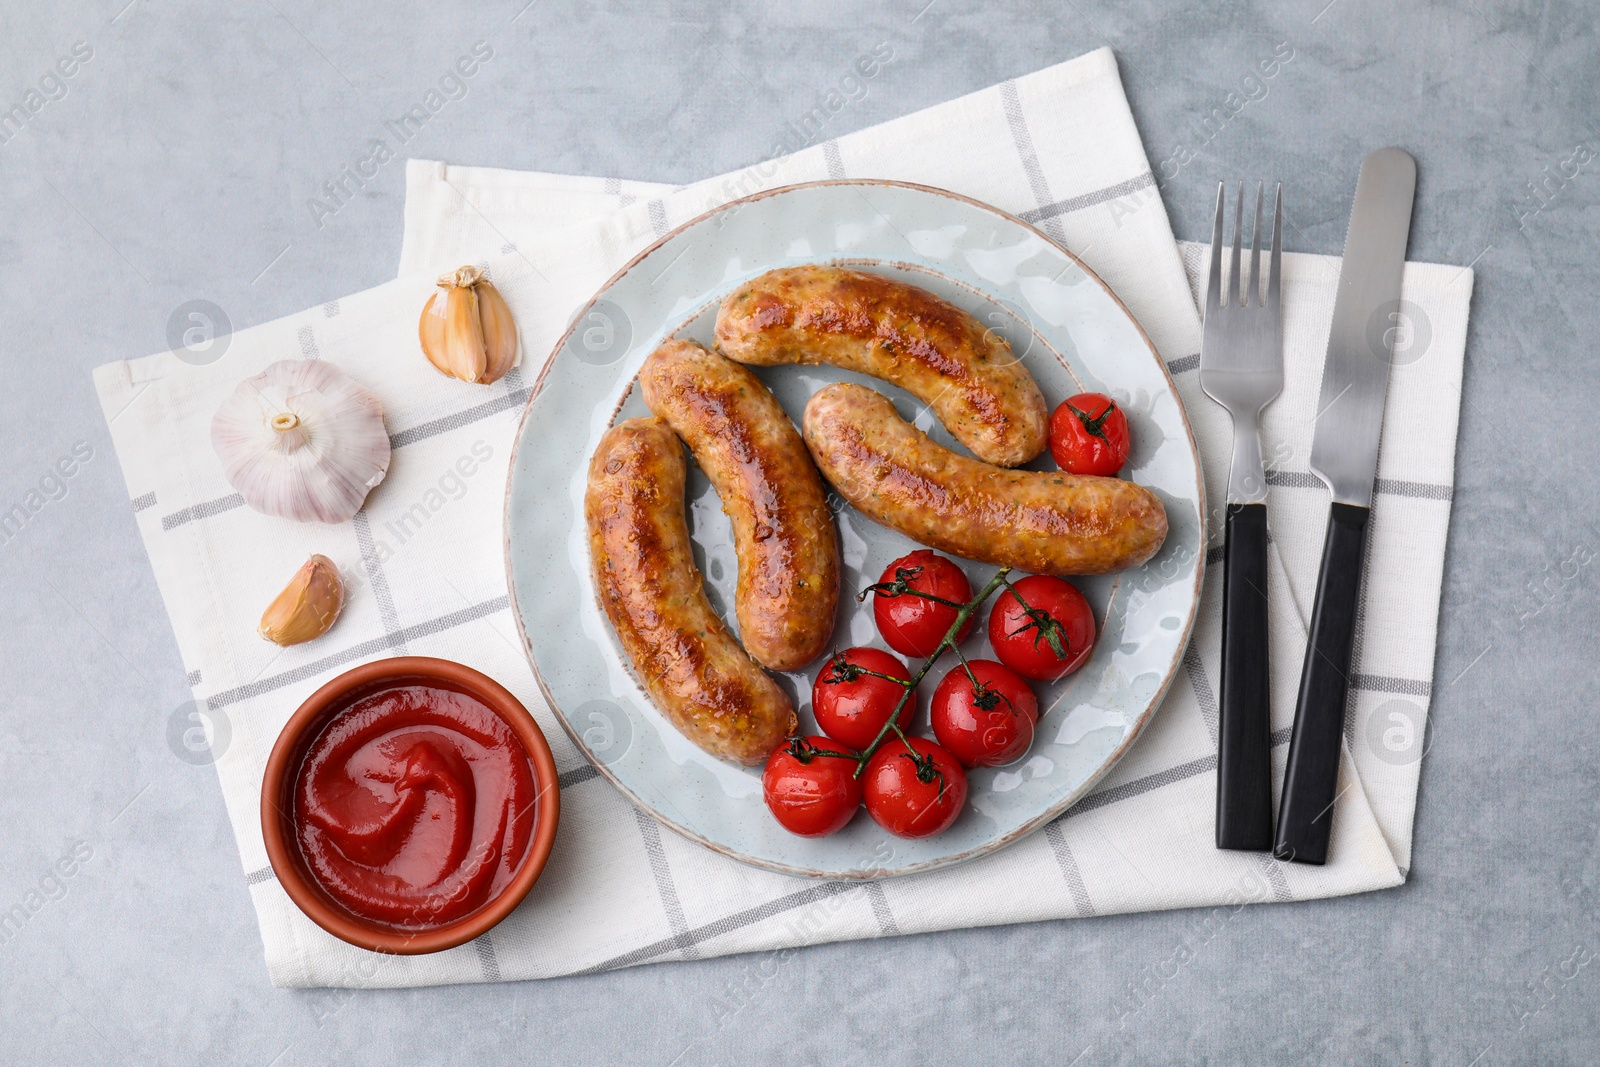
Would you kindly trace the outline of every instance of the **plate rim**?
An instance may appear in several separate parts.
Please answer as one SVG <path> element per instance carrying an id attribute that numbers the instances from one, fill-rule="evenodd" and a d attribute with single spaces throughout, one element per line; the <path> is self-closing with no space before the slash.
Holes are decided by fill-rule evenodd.
<path id="1" fill-rule="evenodd" d="M 1204 590 L 1207 505 L 1204 469 L 1188 413 L 1170 369 L 1142 324 L 1112 288 L 1078 256 L 1031 223 L 999 207 L 942 187 L 890 179 L 830 179 L 786 184 L 731 200 L 701 213 L 662 234 L 615 271 L 575 313 L 549 353 L 532 385 L 520 416 L 509 460 L 502 514 L 502 542 L 509 606 L 537 686 L 559 725 L 596 773 L 608 781 L 636 808 L 683 837 L 714 852 L 750 866 L 798 877 L 860 881 L 905 876 L 957 865 L 1003 849 L 1045 827 L 1082 800 L 1126 756 L 1154 718 L 1176 678 L 1193 635 Z M 1200 547 L 1196 561 L 1193 596 L 1173 658 L 1159 686 L 1125 738 L 1100 767 L 1063 799 L 1009 832 L 962 852 L 898 868 L 853 867 L 844 871 L 810 868 L 747 855 L 675 822 L 636 795 L 592 753 L 561 710 L 542 675 L 525 628 L 514 577 L 511 544 L 512 497 L 519 457 L 533 408 L 557 359 L 583 318 L 625 275 L 667 242 L 711 218 L 749 203 L 806 189 L 832 186 L 895 187 L 955 200 L 1000 217 L 1029 232 L 1064 255 L 1112 300 L 1136 331 L 1165 380 L 1175 400 L 1196 477 Z"/>

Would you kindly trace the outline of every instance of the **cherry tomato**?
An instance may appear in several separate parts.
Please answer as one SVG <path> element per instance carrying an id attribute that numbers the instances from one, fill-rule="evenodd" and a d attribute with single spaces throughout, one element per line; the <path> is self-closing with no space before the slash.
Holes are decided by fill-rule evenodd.
<path id="1" fill-rule="evenodd" d="M 1074 672 L 1089 658 L 1097 628 L 1092 608 L 1078 589 L 1064 579 L 1048 576 L 1029 576 L 1011 584 L 1015 590 L 1002 590 L 988 620 L 988 638 L 1000 662 L 1026 678 L 1051 682 Z"/>
<path id="2" fill-rule="evenodd" d="M 910 673 L 901 661 L 883 650 L 866 647 L 856 647 L 837 652 L 826 661 L 813 687 L 812 706 L 818 725 L 826 735 L 851 748 L 862 751 L 875 740 L 908 688 L 890 679 L 911 680 Z M 909 727 L 915 708 L 915 699 L 907 699 L 897 720 L 902 730 Z"/>
<path id="3" fill-rule="evenodd" d="M 766 803 L 777 821 L 786 829 L 800 836 L 821 837 L 837 832 L 851 820 L 862 802 L 862 782 L 854 776 L 857 765 L 854 752 L 848 752 L 836 742 L 822 736 L 791 737 L 770 756 L 763 773 L 763 790 Z"/>
<path id="4" fill-rule="evenodd" d="M 1002 766 L 1016 761 L 1027 752 L 1033 741 L 1038 714 L 1037 698 L 1024 680 L 1002 664 L 991 660 L 973 660 L 950 669 L 936 688 L 929 712 L 936 739 L 966 766 Z"/>
<path id="5" fill-rule="evenodd" d="M 1111 476 L 1117 473 L 1125 463 L 1130 450 L 1130 436 L 1126 417 L 1119 405 L 1102 393 L 1082 393 L 1069 398 L 1053 412 L 1049 426 L 1049 447 L 1053 458 L 1062 470 L 1079 475 Z"/>
<path id="6" fill-rule="evenodd" d="M 874 617 L 878 630 L 890 647 L 904 655 L 919 657 L 931 656 L 957 617 L 959 608 L 917 595 L 912 589 L 955 604 L 964 604 L 972 598 L 971 587 L 963 571 L 949 559 L 924 548 L 895 560 L 883 573 L 874 589 Z M 963 640 L 972 627 L 970 617 L 957 638 Z"/>
<path id="7" fill-rule="evenodd" d="M 903 742 L 898 737 L 886 741 L 869 762 L 863 777 L 865 803 L 869 814 L 880 826 L 899 837 L 918 838 L 941 833 L 955 821 L 965 803 L 968 789 L 966 775 L 957 759 L 939 745 L 920 737 L 912 737 Z"/>

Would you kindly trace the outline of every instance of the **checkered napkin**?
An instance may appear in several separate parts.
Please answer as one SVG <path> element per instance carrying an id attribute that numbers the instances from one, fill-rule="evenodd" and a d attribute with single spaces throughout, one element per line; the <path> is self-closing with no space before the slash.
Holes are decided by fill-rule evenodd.
<path id="1" fill-rule="evenodd" d="M 996 854 L 953 868 L 874 883 L 803 880 L 744 866 L 679 838 L 630 806 L 573 749 L 536 688 L 509 612 L 501 548 L 501 505 L 514 430 L 539 366 L 576 311 L 617 268 L 668 230 L 729 199 L 771 186 L 833 177 L 890 177 L 942 186 L 1021 215 L 1082 257 L 1133 310 L 1171 369 L 1201 445 L 1211 500 L 1223 500 L 1230 435 L 1226 417 L 1197 387 L 1201 248 L 1175 245 L 1110 52 L 1104 50 L 877 127 L 806 147 L 744 171 L 682 188 L 411 163 L 400 279 L 233 336 L 222 359 L 197 367 L 171 353 L 100 367 L 95 378 L 151 561 L 205 720 L 275 985 L 387 987 L 522 979 L 901 933 L 1134 911 L 1327 897 L 1394 886 L 1405 878 L 1431 679 L 1471 272 L 1408 264 L 1389 400 L 1331 862 L 1320 869 L 1213 849 L 1219 583 L 1208 582 L 1194 641 L 1163 707 L 1137 745 L 1092 794 L 1047 828 Z M 256 816 L 265 757 L 288 715 L 314 688 L 355 663 L 406 652 L 458 659 L 502 681 L 526 703 L 550 740 L 562 773 L 563 822 L 549 866 L 522 908 L 485 937 L 427 958 L 364 953 L 328 936 L 298 912 L 272 876 Z M 380 396 L 394 443 L 392 471 L 353 522 L 328 528 L 273 519 L 244 508 L 207 446 L 210 415 L 241 378 L 280 358 L 331 359 Z M 1336 258 L 1285 256 L 1286 388 L 1265 419 L 1271 478 L 1274 757 L 1281 777 L 1327 501 L 1305 462 L 1338 269 Z M 437 272 L 465 262 L 487 263 L 523 330 L 525 364 L 491 388 L 440 377 L 416 351 L 415 318 Z M 254 636 L 258 613 L 309 551 L 330 555 L 352 581 L 348 609 L 329 636 L 283 651 Z"/>

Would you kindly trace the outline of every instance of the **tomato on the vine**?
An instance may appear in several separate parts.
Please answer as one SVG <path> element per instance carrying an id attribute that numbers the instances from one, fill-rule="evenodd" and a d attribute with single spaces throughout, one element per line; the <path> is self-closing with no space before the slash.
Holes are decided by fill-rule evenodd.
<path id="1" fill-rule="evenodd" d="M 874 741 L 910 687 L 911 676 L 905 665 L 889 653 L 871 647 L 855 647 L 836 652 L 825 662 L 813 686 L 812 706 L 819 728 L 830 737 L 856 750 L 863 750 Z M 909 728 L 915 707 L 914 699 L 906 699 L 897 720 L 902 730 Z"/>
<path id="2" fill-rule="evenodd" d="M 1049 422 L 1049 450 L 1058 466 L 1069 473 L 1081 475 L 1109 476 L 1117 473 L 1125 463 L 1130 449 L 1130 435 L 1125 413 L 1111 398 L 1099 393 L 1082 393 L 1069 398 L 1056 408 Z"/>
<path id="3" fill-rule="evenodd" d="M 971 586 L 965 574 L 953 561 L 922 548 L 896 560 L 883 573 L 878 582 L 872 586 L 874 618 L 879 632 L 890 647 L 904 655 L 919 657 L 931 656 L 955 621 L 960 610 L 972 597 Z M 970 616 L 956 640 L 963 639 L 971 629 Z"/>
<path id="4" fill-rule="evenodd" d="M 1000 662 L 1026 678 L 1052 682 L 1078 669 L 1088 659 L 1096 634 L 1094 612 L 1081 592 L 1070 583 L 1057 577 L 1037 575 L 1020 579 L 1001 592 L 988 620 L 988 638 Z"/>
<path id="5" fill-rule="evenodd" d="M 933 696 L 930 712 L 932 726 L 938 741 L 966 766 L 1005 766 L 1022 757 L 1032 744 L 1038 713 L 1037 698 L 1024 679 L 1002 664 L 991 660 L 972 660 L 952 668 L 939 683 Z"/>
<path id="6" fill-rule="evenodd" d="M 904 741 L 891 737 L 874 755 L 863 774 L 864 798 L 869 815 L 883 828 L 900 837 L 917 838 L 934 835 L 948 828 L 958 817 L 965 803 L 968 789 L 966 775 L 957 759 L 937 743 L 918 737 L 912 737 Z"/>
<path id="7" fill-rule="evenodd" d="M 856 753 L 847 751 L 837 743 L 823 736 L 791 737 L 769 757 L 763 773 L 763 790 L 766 803 L 779 824 L 794 834 L 809 837 L 826 836 L 839 830 L 851 820 L 862 802 L 862 783 L 854 774 L 857 767 Z"/>

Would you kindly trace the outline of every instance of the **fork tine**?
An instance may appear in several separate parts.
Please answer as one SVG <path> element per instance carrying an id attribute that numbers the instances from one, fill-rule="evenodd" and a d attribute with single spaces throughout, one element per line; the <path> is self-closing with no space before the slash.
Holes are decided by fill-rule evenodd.
<path id="1" fill-rule="evenodd" d="M 1276 189 L 1269 276 L 1267 290 L 1267 309 L 1276 316 L 1280 311 L 1281 287 L 1282 225 L 1282 186 L 1279 182 Z"/>
<path id="2" fill-rule="evenodd" d="M 1239 307 L 1240 289 L 1241 249 L 1243 212 L 1243 182 L 1241 182 L 1236 200 L 1235 219 L 1226 303 L 1230 307 Z"/>
<path id="3" fill-rule="evenodd" d="M 1220 271 L 1224 217 L 1224 199 L 1225 183 L 1219 181 L 1210 254 L 1210 261 L 1205 309 L 1208 314 L 1220 304 Z"/>
<path id="4" fill-rule="evenodd" d="M 1262 276 L 1260 267 L 1261 253 L 1261 232 L 1264 183 L 1258 180 L 1258 192 L 1253 225 L 1252 250 L 1249 278 L 1245 293 L 1244 305 L 1261 307 L 1261 288 Z"/>

